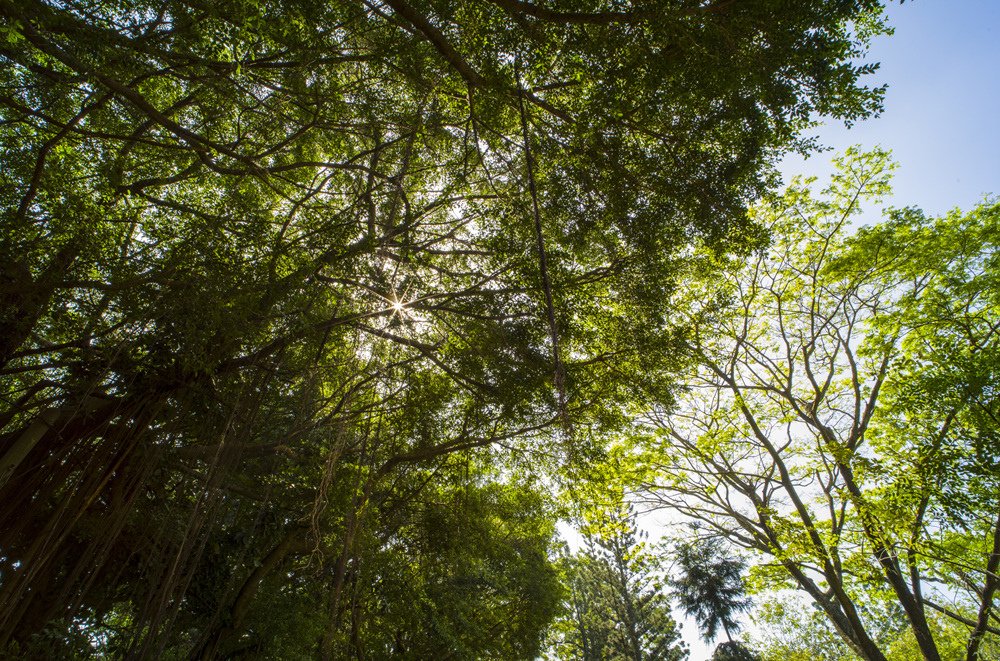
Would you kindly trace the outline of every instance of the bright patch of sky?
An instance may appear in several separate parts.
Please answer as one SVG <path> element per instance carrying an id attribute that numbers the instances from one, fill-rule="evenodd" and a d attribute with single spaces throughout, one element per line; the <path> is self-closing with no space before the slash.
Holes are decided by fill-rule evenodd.
<path id="1" fill-rule="evenodd" d="M 862 122 L 849 129 L 834 121 L 814 131 L 821 143 L 835 149 L 806 158 L 788 156 L 780 166 L 787 181 L 794 174 L 816 175 L 822 183 L 832 170 L 829 161 L 833 154 L 856 144 L 868 149 L 877 145 L 891 150 L 900 167 L 895 176 L 892 207 L 918 206 L 930 215 L 940 215 L 957 206 L 966 211 L 990 194 L 1000 194 L 1000 7 L 999 0 L 910 0 L 901 5 L 894 2 L 887 12 L 896 34 L 876 40 L 866 60 L 880 62 L 882 67 L 870 78 L 873 85 L 888 84 L 882 116 Z"/>

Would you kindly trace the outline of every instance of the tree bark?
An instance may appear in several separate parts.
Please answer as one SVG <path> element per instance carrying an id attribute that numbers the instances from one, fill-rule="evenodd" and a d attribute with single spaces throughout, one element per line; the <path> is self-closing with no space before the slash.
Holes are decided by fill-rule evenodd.
<path id="1" fill-rule="evenodd" d="M 263 559 L 246 579 L 229 608 L 229 622 L 216 627 L 209 635 L 205 643 L 191 654 L 191 660 L 210 661 L 216 657 L 218 646 L 240 631 L 262 581 L 271 573 L 280 566 L 290 553 L 308 551 L 309 545 L 305 527 L 294 527 L 285 536 Z"/>
<path id="2" fill-rule="evenodd" d="M 989 625 L 989 621 L 992 611 L 993 599 L 1000 582 L 1000 578 L 997 573 L 1000 568 L 1000 515 L 999 513 L 994 526 L 993 543 L 991 553 L 987 563 L 985 584 L 980 595 L 980 605 L 976 625 L 969 637 L 966 657 L 967 661 L 977 661 L 979 657 L 979 649 L 984 635 Z"/>

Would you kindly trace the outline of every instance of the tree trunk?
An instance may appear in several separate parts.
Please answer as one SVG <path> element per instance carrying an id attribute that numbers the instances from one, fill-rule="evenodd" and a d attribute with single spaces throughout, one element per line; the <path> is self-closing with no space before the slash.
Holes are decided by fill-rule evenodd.
<path id="1" fill-rule="evenodd" d="M 993 544 L 991 553 L 987 563 L 985 584 L 980 595 L 980 606 L 976 626 L 970 634 L 967 647 L 966 661 L 977 661 L 979 657 L 979 649 L 984 635 L 989 624 L 989 620 L 992 612 L 992 606 L 994 595 L 1000 583 L 1000 577 L 996 574 L 1000 568 L 1000 513 L 994 525 Z"/>
<path id="2" fill-rule="evenodd" d="M 39 320 L 48 308 L 49 301 L 78 255 L 78 250 L 75 240 L 60 249 L 37 279 L 33 279 L 28 266 L 19 261 L 9 262 L 0 273 L 0 368 L 4 367 L 12 358 L 16 351 L 27 341 Z"/>
<path id="3" fill-rule="evenodd" d="M 277 569 L 290 553 L 307 550 L 309 546 L 305 528 L 297 527 L 289 531 L 285 536 L 264 558 L 244 582 L 232 604 L 229 609 L 229 624 L 219 624 L 209 635 L 204 643 L 190 655 L 191 660 L 209 661 L 216 657 L 218 647 L 234 634 L 240 631 L 261 583 L 270 573 Z"/>

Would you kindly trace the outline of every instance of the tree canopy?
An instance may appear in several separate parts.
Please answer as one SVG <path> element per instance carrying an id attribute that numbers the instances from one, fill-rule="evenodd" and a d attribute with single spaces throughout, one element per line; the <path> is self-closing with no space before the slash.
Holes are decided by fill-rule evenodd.
<path id="1" fill-rule="evenodd" d="M 870 38 L 886 31 L 878 0 L 637 0 L 633 3 L 581 0 L 568 3 L 407 1 L 0 0 L 0 651 L 36 657 L 225 658 L 402 657 L 531 658 L 563 600 L 552 554 L 557 506 L 549 492 L 566 467 L 600 454 L 605 438 L 638 408 L 669 398 L 687 334 L 674 320 L 676 293 L 694 253 L 747 255 L 765 241 L 764 225 L 745 209 L 775 184 L 773 164 L 784 149 L 809 149 L 798 134 L 817 113 L 852 122 L 878 111 L 882 93 L 862 81 L 875 65 L 858 62 Z"/>

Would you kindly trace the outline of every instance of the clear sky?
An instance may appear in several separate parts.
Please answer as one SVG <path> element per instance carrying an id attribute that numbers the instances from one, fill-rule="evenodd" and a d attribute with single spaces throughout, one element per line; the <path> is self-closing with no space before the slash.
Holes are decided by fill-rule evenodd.
<path id="1" fill-rule="evenodd" d="M 840 151 L 855 143 L 867 148 L 880 145 L 891 150 L 900 166 L 895 178 L 893 206 L 916 206 L 935 216 L 957 206 L 967 210 L 988 194 L 1000 195 L 1000 0 L 910 0 L 903 4 L 893 3 L 889 8 L 890 23 L 895 27 L 895 35 L 881 38 L 873 45 L 867 60 L 881 62 L 880 70 L 872 77 L 874 84 L 888 84 L 884 111 L 880 117 L 856 124 L 851 130 L 832 122 L 815 132 L 821 142 Z M 788 157 L 781 166 L 787 180 L 793 173 L 822 176 L 829 172 L 830 153 L 820 153 L 804 161 L 800 156 Z"/>
<path id="2" fill-rule="evenodd" d="M 990 194 L 1000 195 L 1000 0 L 910 0 L 901 5 L 893 2 L 888 13 L 896 34 L 879 39 L 873 46 L 867 60 L 881 62 L 880 70 L 872 77 L 872 85 L 889 84 L 882 116 L 858 123 L 848 130 L 841 124 L 831 123 L 815 131 L 821 142 L 839 152 L 856 143 L 866 149 L 878 145 L 891 150 L 900 166 L 895 178 L 892 206 L 916 206 L 935 216 L 956 207 L 968 209 Z M 815 175 L 823 179 L 832 169 L 829 162 L 834 152 L 823 152 L 804 160 L 798 156 L 787 157 L 780 167 L 787 181 L 794 174 Z M 706 661 L 715 647 L 699 641 L 693 621 L 683 619 L 683 634 L 691 649 L 690 661 Z"/>

